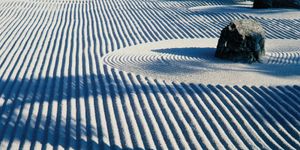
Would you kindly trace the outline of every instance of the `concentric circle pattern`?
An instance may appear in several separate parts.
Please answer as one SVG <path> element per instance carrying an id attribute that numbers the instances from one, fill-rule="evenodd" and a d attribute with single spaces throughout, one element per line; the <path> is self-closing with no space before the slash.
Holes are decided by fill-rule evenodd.
<path id="1" fill-rule="evenodd" d="M 170 40 L 138 45 L 118 50 L 103 57 L 103 62 L 110 66 L 127 72 L 131 72 L 144 75 L 167 80 L 191 83 L 220 84 L 235 85 L 279 85 L 283 83 L 288 84 L 300 84 L 300 70 L 295 68 L 300 68 L 300 53 L 299 40 L 287 40 L 283 41 L 275 40 L 268 40 L 266 44 L 266 55 L 262 58 L 262 62 L 253 64 L 232 62 L 219 59 L 214 57 L 215 48 L 217 44 L 217 39 L 188 39 L 186 40 Z M 289 75 L 289 79 L 285 77 Z"/>

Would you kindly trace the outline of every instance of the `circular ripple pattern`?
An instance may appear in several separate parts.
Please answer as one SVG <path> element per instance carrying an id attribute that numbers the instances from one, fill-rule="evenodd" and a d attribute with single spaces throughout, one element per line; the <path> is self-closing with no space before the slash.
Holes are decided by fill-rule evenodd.
<path id="1" fill-rule="evenodd" d="M 283 83 L 287 81 L 296 84 L 295 82 L 299 81 L 300 72 L 298 68 L 300 67 L 300 54 L 298 45 L 299 41 L 297 40 L 288 40 L 284 41 L 274 40 L 267 40 L 266 54 L 262 59 L 262 63 L 246 64 L 237 63 L 223 60 L 214 57 L 215 47 L 217 40 L 215 39 L 201 39 L 197 40 L 172 40 L 146 44 L 139 45 L 122 49 L 111 53 L 103 57 L 103 62 L 115 68 L 125 71 L 170 80 L 177 81 L 198 83 L 229 84 L 234 85 L 239 84 L 243 85 L 248 84 L 268 84 L 266 85 Z M 289 79 L 285 78 L 290 75 Z"/>

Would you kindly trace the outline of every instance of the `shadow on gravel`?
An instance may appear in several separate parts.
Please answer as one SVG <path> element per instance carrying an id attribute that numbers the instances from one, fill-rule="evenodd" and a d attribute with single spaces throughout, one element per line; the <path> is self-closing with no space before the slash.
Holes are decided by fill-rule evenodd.
<path id="1" fill-rule="evenodd" d="M 155 72 L 159 72 L 168 74 L 185 73 L 191 73 L 196 72 L 200 70 L 208 70 L 206 69 L 229 71 L 246 72 L 256 72 L 266 74 L 272 76 L 277 76 L 281 77 L 290 76 L 300 76 L 300 69 L 298 69 L 300 66 L 300 57 L 292 56 L 294 57 L 284 57 L 288 55 L 283 52 L 282 56 L 275 58 L 269 58 L 272 60 L 266 60 L 261 63 L 257 63 L 249 64 L 245 63 L 233 62 L 228 60 L 224 60 L 214 57 L 215 48 L 171 48 L 169 49 L 165 49 L 151 50 L 154 52 L 166 54 L 162 59 L 162 61 L 153 62 L 143 65 L 143 69 L 144 68 L 151 70 Z M 238 67 L 241 63 L 245 67 Z"/>
<path id="2" fill-rule="evenodd" d="M 192 13 L 193 15 L 197 15 L 205 13 L 237 13 L 256 14 L 263 15 L 263 14 L 267 15 L 272 14 L 279 14 L 285 12 L 292 12 L 299 11 L 296 9 L 289 9 L 283 8 L 285 9 L 280 8 L 266 9 L 254 9 L 250 6 L 248 5 L 242 6 L 238 6 L 232 5 L 234 6 L 227 5 L 229 6 L 221 6 L 207 7 L 195 10 L 192 9 Z"/>
<path id="3" fill-rule="evenodd" d="M 40 143 L 43 149 L 53 148 L 55 149 L 59 147 L 77 149 L 120 149 L 120 147 L 113 144 L 109 145 L 102 140 L 104 137 L 101 126 L 100 102 L 107 101 L 108 95 L 114 101 L 117 96 L 125 93 L 115 93 L 113 87 L 124 81 L 114 79 L 114 76 L 94 76 L 74 77 L 61 77 L 33 79 L 14 80 L 0 81 L 0 144 L 5 141 L 10 150 L 18 140 L 20 149 L 33 149 Z M 91 116 L 95 116 L 97 127 L 91 124 Z M 143 88 L 137 84 L 131 87 L 125 87 L 136 90 Z M 110 125 L 110 119 L 107 119 L 109 133 L 110 135 L 113 129 Z M 104 112 L 108 114 L 107 118 L 109 118 L 109 114 L 107 104 L 103 104 L 105 108 Z M 109 136 L 112 143 L 114 136 Z M 89 101 L 90 97 L 94 97 L 93 101 Z M 66 117 L 62 117 L 62 113 L 66 113 Z M 86 121 L 83 122 L 82 117 L 86 117 Z M 96 110 L 93 114 L 91 109 Z M 91 138 L 98 135 L 96 139 Z M 101 99 L 97 98 L 101 94 Z M 71 113 L 76 111 L 76 115 Z M 96 84 L 95 80 L 99 81 Z"/>
<path id="4" fill-rule="evenodd" d="M 260 148 L 261 141 L 255 137 L 258 135 L 270 148 L 278 148 L 266 135 L 265 130 L 277 142 L 284 148 L 288 148 L 277 136 L 277 131 L 288 143 L 297 148 L 297 144 L 291 137 L 297 138 L 298 134 L 293 127 L 298 127 L 300 117 L 299 113 L 300 103 L 300 86 L 292 86 L 262 87 L 212 85 L 176 83 L 175 82 L 169 83 L 152 80 L 146 77 L 128 75 L 130 81 L 125 81 L 121 72 L 116 72 L 112 68 L 113 74 L 121 73 L 122 80 L 117 80 L 114 75 L 110 76 L 87 76 L 83 78 L 101 78 L 106 79 L 110 83 L 106 89 L 98 93 L 88 92 L 84 94 L 71 94 L 77 91 L 85 91 L 89 87 L 94 87 L 91 89 L 101 90 L 107 83 L 102 82 L 97 88 L 93 83 L 87 82 L 77 82 L 81 80 L 74 78 L 74 82 L 61 82 L 62 78 L 50 79 L 41 79 L 38 81 L 17 81 L 0 82 L 2 101 L 0 107 L 0 143 L 4 141 L 8 141 L 9 147 L 14 145 L 13 140 L 20 141 L 20 148 L 28 148 L 26 142 L 30 142 L 30 147 L 34 149 L 38 142 L 45 149 L 50 147 L 59 148 L 57 147 L 80 149 L 117 149 L 126 148 L 126 145 L 114 145 L 113 127 L 110 118 L 111 114 L 108 110 L 107 99 L 107 95 L 111 95 L 113 108 L 117 106 L 116 98 L 119 97 L 124 108 L 125 104 L 124 94 L 136 94 L 137 98 L 129 97 L 129 103 L 136 101 L 142 102 L 142 106 L 147 103 L 153 108 L 153 100 L 157 102 L 159 106 L 166 105 L 171 109 L 173 116 L 178 122 L 189 145 L 191 141 L 175 109 L 177 107 L 182 110 L 188 111 L 192 111 L 194 116 L 206 135 L 210 138 L 210 133 L 204 125 L 207 122 L 218 138 L 222 140 L 223 135 L 216 126 L 217 122 L 229 137 L 231 141 L 235 141 L 231 135 L 231 131 L 226 129 L 229 123 L 235 132 L 244 140 L 239 128 L 236 128 L 236 122 L 243 127 Z M 37 82 L 53 84 L 57 84 L 64 87 L 70 87 L 66 93 L 59 90 L 55 93 L 50 91 L 56 91 L 56 86 L 50 88 L 37 86 Z M 25 86 L 25 91 L 10 91 L 11 95 L 3 91 L 3 86 L 7 84 L 18 84 L 17 88 Z M 108 137 L 102 133 L 101 122 L 101 116 L 107 116 Z M 71 114 L 71 109 L 75 109 L 80 110 L 84 106 L 86 110 L 86 123 L 81 122 L 82 112 L 76 110 L 76 114 Z M 95 114 L 92 114 L 90 110 L 92 105 L 87 103 L 89 95 L 95 97 Z M 216 121 L 203 122 L 197 114 L 196 111 L 201 111 L 205 118 L 209 118 L 213 115 Z M 142 140 L 147 148 L 147 142 L 144 138 L 146 130 L 141 126 L 138 127 L 143 139 L 134 140 Z M 92 115 L 96 115 L 96 120 L 98 127 L 91 126 L 90 119 Z M 220 118 L 218 111 L 223 114 L 226 120 L 231 120 L 233 116 L 237 121 L 224 123 L 224 119 Z M 249 126 L 245 126 L 244 122 L 245 120 L 254 128 L 257 133 L 253 135 L 251 129 L 248 133 Z M 122 136 L 123 131 L 120 125 L 118 113 L 116 115 L 118 130 Z M 153 126 L 148 115 L 143 119 L 146 119 L 151 131 Z M 151 133 L 155 144 L 160 140 L 155 133 Z M 166 131 L 158 118 L 160 129 L 164 136 Z M 98 104 L 104 103 L 104 111 L 100 111 Z M 192 123 L 187 114 L 184 114 L 188 124 Z M 109 138 L 110 144 L 103 142 L 102 138 Z M 67 112 L 67 119 L 61 116 L 62 112 Z M 71 100 L 76 101 L 75 106 L 71 106 Z M 119 83 L 131 82 L 135 84 L 121 84 Z M 160 113 L 167 114 L 163 108 Z M 134 115 L 138 116 L 138 112 L 134 111 Z M 121 138 L 121 143 L 123 144 L 125 139 Z M 205 147 L 198 136 L 201 145 Z M 93 135 L 98 135 L 96 138 L 92 138 Z M 159 113 L 153 109 L 154 114 Z M 134 142 L 134 149 L 140 149 L 136 147 Z M 176 51 L 178 55 L 182 51 Z M 61 105 L 65 100 L 65 106 Z M 177 135 L 174 135 L 178 143 Z M 136 78 L 137 82 L 131 79 Z M 100 94 L 102 98 L 97 98 Z M 105 115 L 100 113 L 105 111 Z M 165 119 L 169 122 L 169 117 Z M 197 131 L 193 130 L 197 136 Z M 147 111 L 142 109 L 143 113 Z M 133 125 L 128 122 L 129 126 Z M 133 133 L 131 128 L 128 129 Z M 76 118 L 71 117 L 75 115 Z"/>

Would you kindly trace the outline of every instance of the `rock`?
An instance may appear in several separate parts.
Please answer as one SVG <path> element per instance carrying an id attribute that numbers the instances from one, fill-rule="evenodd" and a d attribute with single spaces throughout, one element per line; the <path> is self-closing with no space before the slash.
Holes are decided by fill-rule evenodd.
<path id="1" fill-rule="evenodd" d="M 220 38 L 218 42 L 217 49 L 215 53 L 215 56 L 219 58 L 227 59 L 240 62 L 247 62 L 251 63 L 256 61 L 260 61 L 260 59 L 265 53 L 265 33 L 261 25 L 257 22 L 253 20 L 237 20 L 232 22 L 222 30 Z"/>
<path id="2" fill-rule="evenodd" d="M 272 1 L 274 0 L 254 0 L 253 7 L 254 8 L 272 8 L 273 6 L 272 5 Z"/>
<path id="3" fill-rule="evenodd" d="M 289 8 L 287 7 L 292 8 L 296 8 L 300 9 L 300 0 L 273 0 L 273 4 L 272 2 L 273 7 L 278 8 Z"/>
<path id="4" fill-rule="evenodd" d="M 254 8 L 296 8 L 300 9 L 300 0 L 254 0 L 253 7 Z"/>

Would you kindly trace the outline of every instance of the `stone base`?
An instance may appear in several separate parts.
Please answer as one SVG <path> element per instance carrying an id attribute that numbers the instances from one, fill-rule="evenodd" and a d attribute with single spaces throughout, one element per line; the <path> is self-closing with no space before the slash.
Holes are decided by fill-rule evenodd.
<path id="1" fill-rule="evenodd" d="M 219 58 L 231 60 L 241 62 L 246 62 L 250 63 L 260 61 L 260 59 L 265 53 L 265 33 L 262 27 L 258 22 L 251 20 L 237 20 L 232 22 L 222 30 L 220 38 L 218 42 L 217 49 L 215 53 L 215 56 Z"/>

